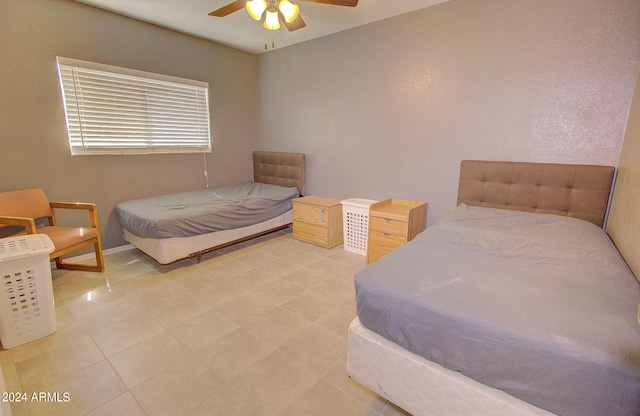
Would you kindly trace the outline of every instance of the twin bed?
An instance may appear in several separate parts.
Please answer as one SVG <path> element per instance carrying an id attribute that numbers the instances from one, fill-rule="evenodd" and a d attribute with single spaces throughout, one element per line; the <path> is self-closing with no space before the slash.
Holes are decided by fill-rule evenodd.
<path id="1" fill-rule="evenodd" d="M 124 239 L 162 264 L 167 264 L 186 258 L 199 257 L 204 253 L 288 227 L 292 223 L 291 200 L 304 194 L 305 172 L 305 154 L 299 153 L 255 151 L 253 155 L 254 177 L 252 181 L 214 188 L 122 202 L 116 206 L 116 213 L 123 228 Z"/>
<path id="2" fill-rule="evenodd" d="M 614 168 L 595 166 L 473 161 L 464 161 L 461 166 L 458 208 L 414 239 L 355 275 L 357 314 L 349 329 L 348 371 L 351 377 L 414 415 L 640 415 L 640 326 L 637 321 L 640 285 L 603 230 Z"/>

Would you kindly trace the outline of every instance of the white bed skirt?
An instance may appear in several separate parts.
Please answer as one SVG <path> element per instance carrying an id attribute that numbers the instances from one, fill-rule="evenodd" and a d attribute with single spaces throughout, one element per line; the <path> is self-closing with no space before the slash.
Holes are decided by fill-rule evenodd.
<path id="1" fill-rule="evenodd" d="M 279 216 L 263 222 L 240 228 L 220 231 L 189 237 L 179 237 L 160 239 L 145 238 L 137 236 L 123 228 L 123 236 L 125 240 L 153 258 L 161 264 L 166 264 L 189 257 L 204 250 L 248 237 L 263 232 L 290 224 L 292 221 L 292 209 Z"/>
<path id="2" fill-rule="evenodd" d="M 507 416 L 524 415 L 549 416 L 553 414 L 522 401 L 503 392 L 477 382 L 459 373 L 445 368 L 420 356 L 414 354 L 363 326 L 357 317 L 350 324 L 348 338 L 348 353 L 347 372 L 355 380 L 413 415 L 440 415 Z"/>

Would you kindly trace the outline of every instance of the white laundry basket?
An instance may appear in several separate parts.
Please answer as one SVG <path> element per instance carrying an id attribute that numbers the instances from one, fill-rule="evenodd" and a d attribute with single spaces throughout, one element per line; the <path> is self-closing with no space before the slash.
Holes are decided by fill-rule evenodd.
<path id="1" fill-rule="evenodd" d="M 379 201 L 359 198 L 352 198 L 341 201 L 343 214 L 343 231 L 344 249 L 357 254 L 366 255 L 367 251 L 368 225 L 369 221 L 369 206 Z"/>
<path id="2" fill-rule="evenodd" d="M 49 335 L 56 331 L 56 322 L 55 311 L 49 254 L 54 251 L 54 246 L 50 238 L 43 234 L 31 234 L 0 239 L 0 278 L 2 286 L 0 296 L 0 340 L 4 349 L 10 349 Z"/>

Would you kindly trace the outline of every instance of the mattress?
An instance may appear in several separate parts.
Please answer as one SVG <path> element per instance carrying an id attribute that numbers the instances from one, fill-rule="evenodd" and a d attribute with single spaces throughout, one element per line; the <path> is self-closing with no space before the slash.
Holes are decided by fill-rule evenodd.
<path id="1" fill-rule="evenodd" d="M 195 236 L 212 232 L 249 226 L 278 216 L 291 209 L 291 200 L 299 196 L 297 188 L 252 182 L 245 182 L 212 189 L 185 192 L 123 202 L 116 206 L 116 213 L 121 224 L 130 233 L 139 237 L 159 239 Z"/>
<path id="2" fill-rule="evenodd" d="M 364 326 L 410 351 L 442 366 L 551 412 L 566 415 L 635 415 L 640 407 L 640 329 L 636 320 L 640 286 L 604 232 L 596 226 L 585 221 L 560 216 L 466 206 L 462 204 L 449 215 L 403 246 L 362 270 L 355 278 L 358 317 Z"/>
<path id="3" fill-rule="evenodd" d="M 123 234 L 124 239 L 140 250 L 152 257 L 161 264 L 167 264 L 190 256 L 199 252 L 238 240 L 291 224 L 292 220 L 292 211 L 290 210 L 283 214 L 259 223 L 244 227 L 239 228 L 208 233 L 190 237 L 179 237 L 160 239 L 143 238 L 135 235 L 124 229 Z"/>

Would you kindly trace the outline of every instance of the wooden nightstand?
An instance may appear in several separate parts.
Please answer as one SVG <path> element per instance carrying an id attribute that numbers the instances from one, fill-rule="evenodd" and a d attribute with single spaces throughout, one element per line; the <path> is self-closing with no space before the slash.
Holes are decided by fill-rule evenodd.
<path id="1" fill-rule="evenodd" d="M 370 205 L 367 256 L 367 263 L 374 262 L 399 246 L 411 240 L 426 228 L 427 203 L 423 202 L 398 199 L 388 199 L 374 204 Z"/>
<path id="2" fill-rule="evenodd" d="M 330 198 L 315 196 L 308 196 L 292 200 L 293 210 L 293 237 L 296 239 L 318 245 L 326 248 L 330 248 L 343 243 L 342 205 L 340 200 Z"/>

